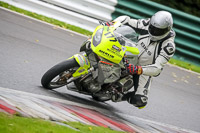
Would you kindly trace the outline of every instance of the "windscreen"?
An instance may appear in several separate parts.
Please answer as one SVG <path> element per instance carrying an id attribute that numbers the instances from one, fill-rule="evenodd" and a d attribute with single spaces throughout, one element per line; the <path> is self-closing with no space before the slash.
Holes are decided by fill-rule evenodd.
<path id="1" fill-rule="evenodd" d="M 125 25 L 123 25 L 119 27 L 114 31 L 114 33 L 117 38 L 117 39 L 121 45 L 125 46 L 127 43 L 132 43 L 136 44 L 138 41 L 138 35 L 135 31 L 134 29 L 129 26 Z"/>

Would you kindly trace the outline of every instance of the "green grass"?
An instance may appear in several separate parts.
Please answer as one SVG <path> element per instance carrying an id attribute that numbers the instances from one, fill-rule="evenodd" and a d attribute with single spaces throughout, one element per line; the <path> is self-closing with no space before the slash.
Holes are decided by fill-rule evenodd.
<path id="1" fill-rule="evenodd" d="M 182 61 L 171 58 L 169 62 L 169 63 L 173 64 L 177 66 L 179 66 L 186 69 L 200 73 L 200 66 L 195 65 Z"/>
<path id="2" fill-rule="evenodd" d="M 88 132 L 93 133 L 124 133 L 126 132 L 119 131 L 115 131 L 108 128 L 100 127 L 93 126 L 87 125 L 85 125 L 81 123 L 69 122 L 71 123 L 66 123 L 69 125 L 75 128 L 80 130 L 81 128 L 81 132 L 88 133 Z"/>
<path id="3" fill-rule="evenodd" d="M 0 112 L 0 133 L 81 133 L 79 132 L 84 133 L 123 133 L 121 132 L 112 130 L 108 128 L 85 125 L 80 123 L 70 122 L 65 124 L 69 125 L 74 128 L 77 129 L 79 130 L 77 131 L 75 130 L 67 127 L 65 126 L 59 125 L 50 121 L 43 120 L 34 118 L 27 118 L 14 115 L 11 115 Z"/>
<path id="4" fill-rule="evenodd" d="M 42 15 L 37 14 L 33 12 L 27 11 L 16 7 L 0 1 L 0 6 L 4 7 L 17 12 L 20 13 L 24 14 L 31 17 L 44 21 L 58 26 L 64 28 L 80 33 L 85 35 L 89 36 L 93 33 L 91 32 L 86 30 L 69 24 L 67 24 L 58 20 L 52 18 L 46 17 Z M 178 60 L 174 59 L 172 59 L 168 62 L 170 63 L 187 69 L 190 70 L 200 73 L 200 67 L 195 65 Z"/>

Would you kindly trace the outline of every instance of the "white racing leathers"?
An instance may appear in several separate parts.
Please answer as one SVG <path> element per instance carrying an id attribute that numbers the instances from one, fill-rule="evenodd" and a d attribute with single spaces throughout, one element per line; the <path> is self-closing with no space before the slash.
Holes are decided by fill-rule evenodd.
<path id="1" fill-rule="evenodd" d="M 174 55 L 175 51 L 175 45 L 174 43 L 175 33 L 172 29 L 169 34 L 162 39 L 157 41 L 152 41 L 150 36 L 148 32 L 148 28 L 150 19 L 140 19 L 138 20 L 134 19 L 130 19 L 130 17 L 126 16 L 121 16 L 117 18 L 113 21 L 120 21 L 122 24 L 131 26 L 139 35 L 139 39 L 137 47 L 139 49 L 140 53 L 138 59 L 138 66 L 142 66 L 143 70 L 143 74 L 139 76 L 138 75 L 134 75 L 134 91 L 128 93 L 124 96 L 127 101 L 137 107 L 143 107 L 147 104 L 148 96 L 152 80 L 152 77 L 154 77 L 158 76 L 161 72 L 163 68 L 172 56 Z"/>

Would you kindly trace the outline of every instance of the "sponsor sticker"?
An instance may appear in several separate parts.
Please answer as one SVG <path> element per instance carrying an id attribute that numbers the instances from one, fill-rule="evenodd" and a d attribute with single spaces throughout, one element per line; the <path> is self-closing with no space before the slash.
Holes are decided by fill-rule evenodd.
<path id="1" fill-rule="evenodd" d="M 118 47 L 114 45 L 113 44 L 112 48 L 120 52 L 121 50 L 122 49 Z"/>
<path id="2" fill-rule="evenodd" d="M 110 58 L 114 58 L 114 56 L 102 50 L 99 50 L 99 52 L 106 56 Z"/>

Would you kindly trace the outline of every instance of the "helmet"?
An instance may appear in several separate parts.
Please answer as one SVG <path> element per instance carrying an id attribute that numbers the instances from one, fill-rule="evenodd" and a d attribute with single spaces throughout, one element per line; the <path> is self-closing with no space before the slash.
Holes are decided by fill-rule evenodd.
<path id="1" fill-rule="evenodd" d="M 170 13 L 166 11 L 160 11 L 156 13 L 151 17 L 149 26 L 148 31 L 151 37 L 151 40 L 156 41 L 162 39 L 167 36 L 171 29 L 173 25 L 173 21 L 171 13 Z"/>

